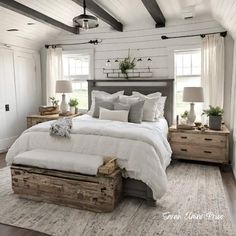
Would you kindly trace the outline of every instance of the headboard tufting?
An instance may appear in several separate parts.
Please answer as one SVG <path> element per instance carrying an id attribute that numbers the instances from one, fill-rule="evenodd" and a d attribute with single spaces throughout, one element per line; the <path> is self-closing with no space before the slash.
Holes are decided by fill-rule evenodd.
<path id="1" fill-rule="evenodd" d="M 165 117 L 170 125 L 172 125 L 173 121 L 173 103 L 174 83 L 174 79 L 165 79 L 139 80 L 135 80 L 131 79 L 133 80 L 88 80 L 88 100 L 89 108 L 91 105 L 91 92 L 94 90 L 99 90 L 104 91 L 110 93 L 114 93 L 118 91 L 123 90 L 126 95 L 132 95 L 132 91 L 136 91 L 146 95 L 152 93 L 157 92 L 161 92 L 163 96 L 167 96 L 167 98 L 165 106 Z"/>

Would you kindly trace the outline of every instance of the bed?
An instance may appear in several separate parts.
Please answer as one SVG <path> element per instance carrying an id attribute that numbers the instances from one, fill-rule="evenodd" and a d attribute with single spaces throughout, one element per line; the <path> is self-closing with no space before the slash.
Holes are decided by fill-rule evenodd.
<path id="1" fill-rule="evenodd" d="M 166 191 L 167 185 L 167 179 L 165 171 L 170 162 L 171 150 L 167 140 L 168 124 L 172 124 L 173 110 L 173 80 L 167 79 L 163 80 L 124 80 L 120 81 L 108 80 L 98 80 L 88 81 L 89 101 L 89 107 L 91 104 L 91 92 L 94 90 L 100 90 L 112 93 L 116 92 L 120 90 L 124 90 L 126 95 L 130 95 L 133 91 L 137 91 L 146 94 L 152 93 L 158 91 L 167 97 L 165 109 L 165 117 L 156 122 L 144 122 L 141 124 L 133 124 L 129 123 L 125 124 L 121 122 L 100 120 L 92 118 L 88 115 L 84 115 L 73 119 L 73 127 L 70 139 L 64 139 L 51 137 L 48 131 L 52 122 L 46 122 L 32 127 L 24 132 L 17 140 L 10 149 L 6 158 L 8 165 L 14 164 L 14 158 L 20 153 L 31 150 L 40 148 L 61 151 L 71 151 L 81 153 L 116 157 L 118 164 L 123 171 L 124 180 L 123 185 L 124 195 L 137 197 L 145 199 L 150 204 L 155 204 L 155 200 L 163 196 Z"/>

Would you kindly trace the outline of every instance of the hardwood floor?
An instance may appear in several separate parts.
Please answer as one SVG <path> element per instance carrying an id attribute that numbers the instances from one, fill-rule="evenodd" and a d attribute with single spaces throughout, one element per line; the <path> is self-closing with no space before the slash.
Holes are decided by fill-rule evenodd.
<path id="1" fill-rule="evenodd" d="M 226 171 L 221 170 L 222 180 L 223 178 L 223 184 L 228 204 L 230 209 L 232 220 L 232 222 L 236 231 L 236 181 L 233 174 L 232 170 L 230 168 Z M 23 229 L 6 225 L 2 224 L 0 224 L 0 236 L 42 236 L 46 235 L 41 233 Z M 0 154 L 0 168 L 2 168 L 6 166 L 5 158 L 5 154 Z"/>

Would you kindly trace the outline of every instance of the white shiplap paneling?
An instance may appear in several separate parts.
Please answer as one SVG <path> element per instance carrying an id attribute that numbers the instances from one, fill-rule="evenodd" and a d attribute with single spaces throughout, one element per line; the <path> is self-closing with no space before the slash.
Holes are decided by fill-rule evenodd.
<path id="1" fill-rule="evenodd" d="M 117 58 L 121 59 L 127 56 L 128 49 L 131 49 L 131 54 L 135 57 L 142 57 L 143 59 L 147 59 L 147 57 L 151 57 L 153 61 L 151 69 L 152 69 L 154 77 L 173 77 L 173 64 L 170 64 L 170 58 L 174 49 L 183 48 L 187 49 L 193 47 L 193 48 L 200 47 L 200 37 L 188 38 L 180 39 L 162 40 L 161 35 L 173 36 L 206 33 L 224 30 L 215 20 L 207 18 L 203 19 L 181 20 L 180 21 L 168 24 L 167 27 L 157 29 L 148 27 L 141 29 L 126 29 L 123 33 L 104 29 L 97 29 L 94 31 L 83 32 L 78 37 L 77 35 L 65 34 L 61 35 L 57 40 L 50 41 L 49 43 L 71 43 L 82 42 L 97 38 L 103 40 L 102 43 L 96 46 L 90 45 L 64 46 L 64 50 L 69 50 L 90 48 L 94 48 L 95 52 L 95 79 L 101 79 L 105 78 L 103 71 L 107 59 L 111 59 L 113 60 Z"/>

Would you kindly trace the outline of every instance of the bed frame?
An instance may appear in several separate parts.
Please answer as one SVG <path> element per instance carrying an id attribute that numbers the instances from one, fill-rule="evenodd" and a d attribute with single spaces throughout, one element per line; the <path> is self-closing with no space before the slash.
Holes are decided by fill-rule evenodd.
<path id="1" fill-rule="evenodd" d="M 91 94 L 93 90 L 99 90 L 104 91 L 110 93 L 114 93 L 118 91 L 124 90 L 124 95 L 132 95 L 132 91 L 136 91 L 146 95 L 151 93 L 160 92 L 162 93 L 162 96 L 168 96 L 165 105 L 165 118 L 167 119 L 169 126 L 173 124 L 173 105 L 174 83 L 174 79 L 162 79 L 164 78 L 158 79 L 146 80 L 102 80 L 88 80 L 88 100 L 89 108 L 91 105 Z M 141 181 L 129 178 L 125 179 L 124 177 L 123 182 L 123 192 L 124 196 L 129 196 L 141 198 L 146 200 L 149 205 L 155 205 L 155 200 L 153 199 L 153 195 L 152 191 L 146 184 Z"/>

